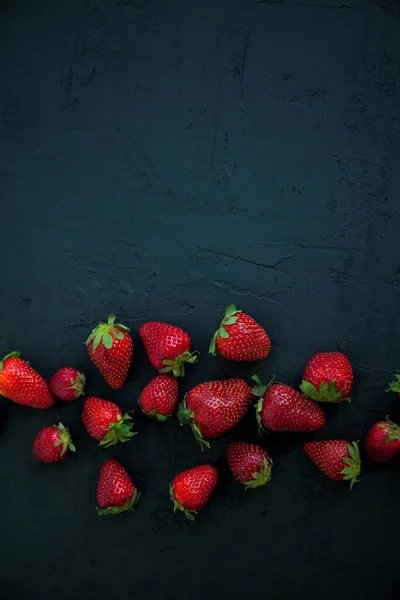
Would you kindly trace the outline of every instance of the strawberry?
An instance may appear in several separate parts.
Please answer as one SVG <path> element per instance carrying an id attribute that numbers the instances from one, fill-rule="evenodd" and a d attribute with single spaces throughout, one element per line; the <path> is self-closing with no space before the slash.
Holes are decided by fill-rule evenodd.
<path id="1" fill-rule="evenodd" d="M 186 470 L 175 477 L 171 485 L 169 494 L 174 506 L 174 512 L 179 509 L 183 511 L 186 518 L 190 520 L 195 520 L 195 514 L 207 504 L 217 484 L 218 478 L 218 472 L 213 466 L 206 464 Z"/>
<path id="2" fill-rule="evenodd" d="M 237 309 L 235 305 L 230 305 L 227 309 L 219 328 L 215 333 L 211 341 L 208 352 L 215 356 L 217 351 L 226 359 L 238 361 L 254 361 L 266 358 L 270 352 L 271 346 L 270 340 L 265 330 L 250 316 Z"/>
<path id="3" fill-rule="evenodd" d="M 50 381 L 49 386 L 54 395 L 59 398 L 66 401 L 72 401 L 83 395 L 86 381 L 85 375 L 76 369 L 67 367 L 57 371 Z"/>
<path id="4" fill-rule="evenodd" d="M 400 372 L 396 372 L 395 375 L 395 379 L 389 384 L 389 388 L 385 391 L 389 391 L 397 393 L 400 399 Z"/>
<path id="5" fill-rule="evenodd" d="M 256 406 L 256 415 L 259 426 L 274 431 L 306 432 L 318 430 L 325 425 L 325 416 L 321 407 L 290 386 L 282 383 L 274 383 L 274 379 L 265 387 L 256 375 L 251 378 L 256 381 L 257 385 L 253 390 L 253 394 L 260 398 Z"/>
<path id="6" fill-rule="evenodd" d="M 99 515 L 114 514 L 119 514 L 126 511 L 133 510 L 139 501 L 141 495 L 135 487 L 125 468 L 117 460 L 111 459 L 104 463 L 100 471 L 96 495 L 98 507 L 97 511 Z"/>
<path id="7" fill-rule="evenodd" d="M 0 394 L 22 405 L 40 409 L 46 409 L 51 407 L 55 404 L 55 400 L 45 379 L 38 373 L 25 361 L 20 358 L 20 352 L 14 351 L 3 358 L 0 364 Z"/>
<path id="8" fill-rule="evenodd" d="M 251 388 L 243 379 L 232 378 L 227 380 L 206 382 L 196 386 L 188 393 L 179 409 L 178 416 L 181 426 L 190 423 L 196 439 L 203 450 L 203 446 L 210 447 L 209 443 L 203 437 L 212 438 L 220 436 L 237 424 L 248 410 L 254 399 Z"/>
<path id="9" fill-rule="evenodd" d="M 138 402 L 143 412 L 149 416 L 163 422 L 172 415 L 176 407 L 178 399 L 178 383 L 177 379 L 169 374 L 159 374 L 145 387 L 140 396 Z"/>
<path id="10" fill-rule="evenodd" d="M 173 325 L 159 322 L 147 322 L 139 328 L 139 333 L 150 361 L 154 368 L 161 373 L 166 373 L 171 372 L 176 377 L 185 375 L 185 363 L 195 363 L 198 359 L 198 353 L 194 352 L 190 353 L 191 341 L 190 336 L 182 329 Z"/>
<path id="11" fill-rule="evenodd" d="M 110 387 L 114 389 L 118 389 L 122 387 L 126 379 L 132 361 L 133 347 L 132 340 L 129 334 L 129 329 L 124 325 L 115 323 L 115 314 L 110 314 L 107 323 L 100 322 L 87 339 L 86 343 L 90 357 L 103 376 Z"/>
<path id="12" fill-rule="evenodd" d="M 95 397 L 89 397 L 84 401 L 82 416 L 82 421 L 88 432 L 93 438 L 100 442 L 101 446 L 109 447 L 119 442 L 127 442 L 135 433 L 131 431 L 133 424 L 132 419 L 127 412 L 124 416 L 120 409 L 115 403 Z"/>
<path id="13" fill-rule="evenodd" d="M 33 454 L 35 459 L 45 463 L 55 463 L 64 460 L 68 455 L 70 451 L 75 452 L 76 450 L 68 430 L 61 422 L 58 426 L 49 426 L 41 430 L 35 438 L 33 442 Z"/>
<path id="14" fill-rule="evenodd" d="M 355 442 L 349 443 L 348 441 L 340 439 L 322 441 L 314 441 L 303 444 L 304 452 L 326 476 L 333 480 L 350 480 L 350 489 L 355 483 L 359 481 L 358 477 L 360 473 L 361 465 L 358 444 Z"/>
<path id="15" fill-rule="evenodd" d="M 365 440 L 365 449 L 368 456 L 374 461 L 378 463 L 382 463 L 388 461 L 396 455 L 400 453 L 400 427 L 395 423 L 390 420 L 387 415 L 386 420 L 375 423 L 369 431 Z"/>
<path id="16" fill-rule="evenodd" d="M 353 373 L 351 365 L 346 356 L 340 352 L 322 352 L 314 355 L 310 360 L 306 366 L 303 373 L 303 380 L 300 388 L 304 395 L 316 401 L 337 403 L 345 400 L 350 402 L 349 395 L 351 391 L 353 382 Z"/>
<path id="17" fill-rule="evenodd" d="M 257 445 L 243 442 L 233 442 L 227 448 L 226 453 L 230 469 L 234 478 L 247 488 L 255 488 L 265 484 L 271 480 L 271 472 L 272 462 L 268 454 L 264 449 Z"/>

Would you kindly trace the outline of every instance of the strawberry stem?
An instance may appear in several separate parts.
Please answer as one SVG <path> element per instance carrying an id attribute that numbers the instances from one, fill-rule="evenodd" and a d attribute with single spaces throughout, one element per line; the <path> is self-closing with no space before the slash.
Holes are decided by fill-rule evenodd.
<path id="1" fill-rule="evenodd" d="M 189 520 L 193 521 L 195 520 L 195 516 L 193 516 L 197 514 L 197 511 L 185 509 L 178 501 L 175 496 L 174 489 L 174 488 L 171 483 L 170 485 L 169 492 L 169 496 L 174 506 L 174 511 L 175 513 L 178 509 L 179 510 L 183 511 L 185 517 Z"/>
<path id="2" fill-rule="evenodd" d="M 163 364 L 166 366 L 159 370 L 159 373 L 168 373 L 172 372 L 175 377 L 185 376 L 185 363 L 193 364 L 197 362 L 199 358 L 199 352 L 197 351 L 191 352 L 187 350 L 173 360 L 169 360 L 167 359 L 163 360 Z"/>
<path id="3" fill-rule="evenodd" d="M 140 499 L 141 494 L 136 488 L 132 496 L 126 500 L 125 504 L 121 506 L 112 506 L 102 509 L 97 508 L 98 515 L 113 515 L 120 514 L 127 511 L 133 511 L 138 503 Z"/>
<path id="4" fill-rule="evenodd" d="M 101 322 L 94 328 L 84 344 L 88 345 L 93 342 L 93 351 L 95 351 L 102 342 L 106 349 L 111 349 L 114 339 L 123 340 L 125 336 L 125 332 L 129 332 L 129 328 L 122 324 L 116 323 L 115 322 L 116 315 L 110 313 L 107 323 Z"/>
<path id="5" fill-rule="evenodd" d="M 86 378 L 84 374 L 78 371 L 77 376 L 75 380 L 70 380 L 70 384 L 69 389 L 73 389 L 74 390 L 75 398 L 76 399 L 82 395 L 84 394 L 84 389 L 86 382 Z"/>
<path id="6" fill-rule="evenodd" d="M 252 474 L 252 479 L 245 483 L 246 489 L 250 489 L 258 487 L 264 485 L 270 481 L 272 476 L 271 472 L 272 460 L 270 464 L 264 456 L 263 462 L 260 466 L 258 471 Z"/>
<path id="7" fill-rule="evenodd" d="M 210 343 L 209 348 L 209 353 L 215 356 L 217 352 L 216 345 L 217 340 L 219 336 L 225 339 L 229 338 L 229 334 L 225 327 L 228 325 L 232 325 L 236 323 L 239 315 L 242 311 L 237 309 L 235 305 L 233 304 L 226 309 L 225 315 L 218 329 L 214 334 Z"/>
<path id="8" fill-rule="evenodd" d="M 330 381 L 329 383 L 326 381 L 321 382 L 319 389 L 309 382 L 304 379 L 299 387 L 302 393 L 307 397 L 317 402 L 340 403 L 344 401 L 351 402 L 350 397 L 343 397 L 343 391 L 337 391 L 336 386 L 336 381 L 334 380 Z"/>
<path id="9" fill-rule="evenodd" d="M 107 448 L 116 444 L 120 442 L 124 443 L 129 441 L 137 433 L 130 431 L 134 424 L 130 415 L 127 412 L 123 417 L 118 419 L 118 421 L 109 425 L 109 430 L 100 442 L 100 445 Z"/>
<path id="10" fill-rule="evenodd" d="M 0 372 L 1 372 L 3 368 L 3 364 L 7 359 L 12 358 L 20 358 L 20 352 L 18 351 L 12 351 L 12 352 L 8 354 L 4 357 L 0 363 Z"/>
<path id="11" fill-rule="evenodd" d="M 399 393 L 400 391 L 400 372 L 396 372 L 395 375 L 395 379 L 390 383 L 388 389 L 385 391 L 389 391 Z"/>
<path id="12" fill-rule="evenodd" d="M 189 424 L 194 434 L 195 440 L 200 445 L 202 452 L 204 449 L 204 447 L 210 448 L 209 442 L 204 439 L 197 423 L 195 420 L 195 416 L 193 412 L 187 408 L 186 402 L 187 396 L 185 396 L 182 403 L 179 406 L 178 415 L 178 419 L 181 426 Z"/>
<path id="13" fill-rule="evenodd" d="M 386 430 L 385 442 L 387 444 L 392 441 L 399 441 L 400 439 L 400 427 L 389 418 L 389 416 L 386 416 L 386 424 L 379 424 L 378 427 Z"/>
<path id="14" fill-rule="evenodd" d="M 357 442 L 353 442 L 348 444 L 348 450 L 349 456 L 347 456 L 342 459 L 346 466 L 341 472 L 344 480 L 350 480 L 350 489 L 352 489 L 355 483 L 359 482 L 359 476 L 361 468 L 361 461 L 359 452 L 359 448 Z"/>
<path id="15" fill-rule="evenodd" d="M 59 446 L 62 445 L 62 449 L 61 456 L 63 456 L 69 447 L 72 452 L 76 452 L 76 448 L 72 442 L 69 430 L 60 422 L 57 427 L 57 431 L 58 439 L 55 443 L 55 446 Z"/>

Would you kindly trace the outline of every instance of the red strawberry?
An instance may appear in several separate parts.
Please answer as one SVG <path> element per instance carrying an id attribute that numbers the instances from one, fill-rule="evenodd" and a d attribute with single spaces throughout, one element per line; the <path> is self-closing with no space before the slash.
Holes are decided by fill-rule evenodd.
<path id="1" fill-rule="evenodd" d="M 303 445 L 304 452 L 326 476 L 333 480 L 349 480 L 351 489 L 355 483 L 359 481 L 358 477 L 360 473 L 361 465 L 358 444 L 355 442 L 349 443 L 348 441 L 340 439 L 333 439 L 335 440 L 317 441 L 308 442 Z"/>
<path id="2" fill-rule="evenodd" d="M 49 385 L 51 390 L 55 396 L 63 400 L 68 401 L 74 400 L 83 395 L 86 381 L 85 375 L 76 369 L 67 367 L 57 371 L 50 381 Z"/>
<path id="3" fill-rule="evenodd" d="M 217 351 L 226 359 L 238 361 L 253 361 L 263 359 L 267 357 L 271 348 L 271 342 L 265 330 L 250 316 L 237 309 L 235 305 L 230 305 L 227 309 L 219 328 L 214 335 L 209 346 L 209 353 L 216 355 Z"/>
<path id="4" fill-rule="evenodd" d="M 140 498 L 140 493 L 135 487 L 125 468 L 116 460 L 110 459 L 104 463 L 100 471 L 96 495 L 99 515 L 113 514 L 117 514 L 134 509 Z"/>
<path id="5" fill-rule="evenodd" d="M 395 423 L 390 420 L 388 416 L 387 416 L 385 421 L 379 421 L 372 426 L 367 435 L 365 442 L 365 448 L 366 452 L 371 459 L 378 463 L 382 463 L 388 461 L 400 452 L 400 427 Z"/>
<path id="6" fill-rule="evenodd" d="M 243 442 L 233 442 L 227 448 L 226 453 L 230 469 L 234 478 L 247 488 L 255 488 L 265 484 L 271 480 L 271 472 L 272 462 L 268 454 L 264 449 L 257 445 Z"/>
<path id="7" fill-rule="evenodd" d="M 396 372 L 395 375 L 395 379 L 389 384 L 389 388 L 385 391 L 389 391 L 397 393 L 400 399 L 400 372 Z"/>
<path id="8" fill-rule="evenodd" d="M 168 374 L 159 374 L 146 386 L 142 392 L 138 401 L 140 406 L 145 414 L 160 421 L 164 421 L 172 415 L 176 407 L 178 399 L 178 382 L 176 378 Z"/>
<path id="9" fill-rule="evenodd" d="M 185 363 L 194 363 L 198 360 L 198 356 L 196 352 L 190 353 L 191 341 L 190 336 L 182 329 L 173 325 L 159 322 L 147 322 L 139 328 L 139 333 L 150 361 L 154 368 L 163 373 L 171 372 L 176 377 L 185 375 Z"/>
<path id="10" fill-rule="evenodd" d="M 15 351 L 2 358 L 4 359 L 0 363 L 0 394 L 10 399 L 19 404 L 34 408 L 43 409 L 50 408 L 55 404 L 55 400 L 45 379 L 38 373 L 26 362 L 20 358 L 20 353 Z"/>
<path id="11" fill-rule="evenodd" d="M 132 340 L 129 334 L 129 329 L 124 325 L 115 323 L 116 315 L 110 314 L 107 323 L 100 323 L 92 332 L 86 341 L 86 343 L 90 357 L 103 376 L 110 387 L 114 389 L 118 389 L 122 387 L 126 379 L 132 361 L 133 347 Z"/>
<path id="12" fill-rule="evenodd" d="M 203 445 L 210 447 L 209 443 L 203 437 L 212 438 L 220 436 L 237 424 L 248 410 L 254 399 L 251 388 L 243 379 L 232 378 L 224 380 L 207 382 L 197 385 L 188 393 L 179 409 L 178 416 L 181 426 L 190 423 L 196 440 L 203 449 Z"/>
<path id="13" fill-rule="evenodd" d="M 127 442 L 135 433 L 131 431 L 133 424 L 132 419 L 127 412 L 124 416 L 120 409 L 115 403 L 95 397 L 89 397 L 84 401 L 82 416 L 82 421 L 88 432 L 91 436 L 107 448 L 119 442 Z"/>
<path id="14" fill-rule="evenodd" d="M 169 494 L 174 506 L 174 513 L 178 509 L 183 511 L 186 518 L 190 520 L 195 520 L 194 515 L 208 503 L 209 499 L 217 484 L 218 478 L 218 471 L 212 466 L 206 464 L 186 470 L 175 477 L 171 485 Z"/>
<path id="15" fill-rule="evenodd" d="M 306 432 L 318 430 L 325 425 L 325 416 L 321 407 L 307 398 L 297 390 L 285 384 L 271 382 L 265 387 L 257 376 L 252 376 L 258 385 L 253 390 L 253 394 L 261 398 L 256 405 L 256 415 L 259 426 L 274 431 Z"/>
<path id="16" fill-rule="evenodd" d="M 345 400 L 350 402 L 349 395 L 351 391 L 353 382 L 353 372 L 350 362 L 344 354 L 339 352 L 325 352 L 315 354 L 310 360 L 306 366 L 303 373 L 303 380 L 300 389 L 305 395 L 313 400 L 321 402 L 330 402 L 337 403 Z"/>
<path id="17" fill-rule="evenodd" d="M 34 458 L 45 463 L 55 463 L 64 460 L 68 455 L 70 451 L 75 452 L 76 448 L 72 442 L 71 437 L 69 432 L 61 422 L 58 426 L 53 425 L 45 428 L 40 431 L 33 442 L 33 452 Z"/>

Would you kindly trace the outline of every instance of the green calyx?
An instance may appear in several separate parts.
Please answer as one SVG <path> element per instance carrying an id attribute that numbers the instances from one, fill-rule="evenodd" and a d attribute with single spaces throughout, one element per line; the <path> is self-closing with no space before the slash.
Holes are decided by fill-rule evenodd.
<path id="1" fill-rule="evenodd" d="M 400 427 L 395 423 L 386 415 L 386 423 L 379 424 L 378 427 L 386 430 L 385 442 L 387 444 L 392 441 L 396 442 L 400 440 Z"/>
<path id="2" fill-rule="evenodd" d="M 400 393 L 400 372 L 396 372 L 395 375 L 395 379 L 390 383 L 388 389 L 385 391 L 392 391 L 390 392 Z"/>
<path id="3" fill-rule="evenodd" d="M 86 382 L 86 378 L 84 374 L 80 372 L 78 372 L 75 380 L 71 380 L 70 383 L 69 389 L 73 389 L 74 390 L 75 398 L 77 398 L 84 394 L 84 389 Z"/>
<path id="4" fill-rule="evenodd" d="M 359 448 L 357 442 L 353 442 L 348 444 L 348 450 L 350 457 L 345 457 L 341 460 L 346 464 L 345 468 L 341 472 L 344 480 L 350 481 L 350 489 L 352 489 L 353 485 L 359 481 L 358 477 L 360 473 L 361 467 L 361 461 L 359 452 Z"/>
<path id="5" fill-rule="evenodd" d="M 110 423 L 108 432 L 100 442 L 100 445 L 107 448 L 116 444 L 120 442 L 124 443 L 129 441 L 137 433 L 130 431 L 134 424 L 130 415 L 127 412 L 123 417 L 118 419 L 116 423 Z"/>
<path id="6" fill-rule="evenodd" d="M 226 310 L 225 315 L 218 329 L 214 334 L 210 343 L 209 348 L 209 353 L 215 356 L 217 352 L 216 348 L 216 344 L 218 336 L 219 336 L 225 339 L 229 337 L 229 334 L 225 327 L 236 323 L 239 315 L 242 311 L 237 309 L 235 305 L 231 304 Z"/>
<path id="7" fill-rule="evenodd" d="M 210 450 L 210 443 L 204 439 L 203 436 L 195 419 L 195 416 L 193 412 L 187 408 L 187 396 L 185 396 L 183 402 L 179 406 L 178 415 L 178 419 L 181 426 L 189 424 L 194 434 L 196 442 L 199 444 L 202 451 L 203 451 L 205 446 Z"/>
<path id="8" fill-rule="evenodd" d="M 57 447 L 62 445 L 62 449 L 61 456 L 63 456 L 68 449 L 73 452 L 76 452 L 76 448 L 72 441 L 69 430 L 61 423 L 57 426 L 57 430 L 58 440 L 53 444 Z"/>
<path id="9" fill-rule="evenodd" d="M 166 359 L 162 362 L 166 366 L 159 370 L 159 373 L 171 373 L 176 377 L 185 376 L 185 364 L 187 363 L 192 364 L 197 362 L 199 358 L 199 353 L 196 351 L 191 353 L 189 350 L 187 350 L 173 360 Z"/>
<path id="10" fill-rule="evenodd" d="M 304 379 L 299 387 L 302 393 L 307 397 L 315 401 L 319 402 L 336 403 L 340 403 L 344 401 L 351 402 L 350 397 L 343 397 L 343 392 L 336 389 L 336 381 L 333 380 L 329 383 L 325 381 L 321 382 L 319 391 L 314 385 Z"/>
<path id="11" fill-rule="evenodd" d="M 13 351 L 5 356 L 0 363 L 0 373 L 3 369 L 4 362 L 8 359 L 13 358 L 20 358 L 20 352 L 18 351 Z"/>
<path id="12" fill-rule="evenodd" d="M 149 417 L 160 422 L 165 422 L 168 418 L 172 416 L 171 414 L 169 415 L 164 415 L 156 412 L 155 408 L 149 412 L 145 411 L 141 404 L 140 400 L 140 396 L 137 401 L 139 406 L 144 414 Z"/>
<path id="13" fill-rule="evenodd" d="M 120 514 L 127 511 L 133 511 L 138 503 L 140 499 L 141 494 L 136 488 L 131 498 L 128 498 L 124 505 L 120 506 L 112 506 L 102 509 L 97 508 L 98 515 L 115 515 Z"/>
<path id="14" fill-rule="evenodd" d="M 195 516 L 197 513 L 197 511 L 185 509 L 178 501 L 175 496 L 174 489 L 174 488 L 171 483 L 169 490 L 169 496 L 174 505 L 174 512 L 178 511 L 176 510 L 181 510 L 184 514 L 187 519 L 193 521 L 195 521 Z"/>
<path id="15" fill-rule="evenodd" d="M 261 379 L 256 375 L 254 375 L 250 378 L 255 381 L 257 385 L 252 388 L 252 394 L 259 398 L 258 402 L 255 404 L 256 418 L 258 426 L 258 432 L 260 436 L 264 429 L 262 425 L 261 418 L 261 413 L 263 405 L 264 400 L 264 396 L 269 387 L 275 382 L 275 377 L 274 375 L 267 385 L 264 385 Z"/>
<path id="16" fill-rule="evenodd" d="M 93 351 L 95 351 L 99 346 L 101 342 L 106 349 L 111 349 L 113 344 L 113 337 L 119 340 L 123 340 L 125 336 L 125 332 L 129 332 L 129 328 L 124 325 L 115 322 L 116 317 L 114 314 L 110 314 L 107 323 L 100 322 L 96 328 L 95 327 L 85 342 L 87 346 L 93 341 Z"/>
<path id="17" fill-rule="evenodd" d="M 250 489 L 259 487 L 266 484 L 270 481 L 272 476 L 271 471 L 271 465 L 264 456 L 263 463 L 260 467 L 258 472 L 252 473 L 252 479 L 245 483 L 246 489 Z"/>

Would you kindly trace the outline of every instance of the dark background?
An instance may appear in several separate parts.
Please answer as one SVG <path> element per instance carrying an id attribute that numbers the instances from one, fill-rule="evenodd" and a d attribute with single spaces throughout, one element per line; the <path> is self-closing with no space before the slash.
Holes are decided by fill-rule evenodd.
<path id="1" fill-rule="evenodd" d="M 332 0 L 147 0 L 2 0 L 0 14 L 1 354 L 16 349 L 48 378 L 61 366 L 81 366 L 91 379 L 87 391 L 118 402 L 125 410 L 135 406 L 138 393 L 154 374 L 137 337 L 137 327 L 148 319 L 167 320 L 188 329 L 202 358 L 182 384 L 181 393 L 203 380 L 256 373 L 298 385 L 304 364 L 315 351 L 341 349 L 350 357 L 356 373 L 352 404 L 327 408 L 328 425 L 314 436 L 362 439 L 374 421 L 388 413 L 400 419 L 400 400 L 384 391 L 400 361 L 399 325 L 400 61 L 400 3 L 392 1 Z M 188 428 L 152 422 L 136 411 L 137 436 L 128 445 L 104 451 L 87 435 L 80 421 L 82 401 L 39 412 L 3 400 L 0 405 L 2 550 L 0 598 L 8 599 L 100 600 L 218 598 L 321 599 L 400 599 L 399 551 L 400 459 L 379 468 L 365 460 L 361 482 L 350 492 L 347 485 L 329 481 L 303 456 L 300 443 L 313 435 L 266 435 L 262 440 L 274 458 L 273 480 L 267 487 L 246 493 L 230 478 L 224 455 L 228 440 L 257 440 L 254 412 L 202 456 Z M 233 302 L 254 316 L 269 331 L 274 345 L 269 359 L 258 365 L 235 365 L 207 355 L 207 345 L 227 305 Z M 136 356 L 129 381 L 121 391 L 111 392 L 89 361 L 83 343 L 93 326 L 113 311 L 133 330 Z M 195 525 L 172 513 L 167 486 L 176 473 L 206 460 L 218 466 L 221 484 Z M 109 457 L 120 459 L 144 493 L 138 511 L 117 518 L 96 516 L 95 493 L 99 467 Z M 61 420 L 70 428 L 79 451 L 61 465 L 47 466 L 33 461 L 30 444 L 41 427 Z"/>

